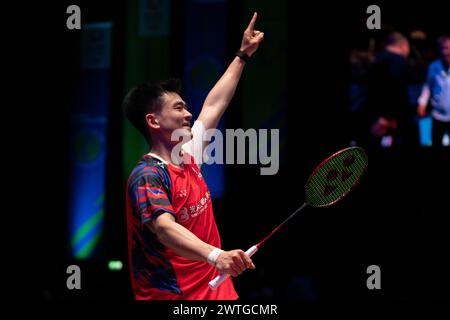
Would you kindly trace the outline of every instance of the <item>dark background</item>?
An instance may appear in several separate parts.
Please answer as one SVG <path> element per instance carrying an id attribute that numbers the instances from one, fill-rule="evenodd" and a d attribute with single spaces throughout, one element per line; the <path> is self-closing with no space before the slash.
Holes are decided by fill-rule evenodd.
<path id="1" fill-rule="evenodd" d="M 115 106 L 122 101 L 124 86 L 124 4 L 96 1 L 78 1 L 74 3 L 44 4 L 13 8 L 8 11 L 19 22 L 5 38 L 7 59 L 3 134 L 7 149 L 4 156 L 5 186 L 3 234 L 5 253 L 2 296 L 18 298 L 59 299 L 132 299 L 127 265 L 126 234 L 123 187 L 115 182 L 117 175 L 121 175 L 121 145 L 122 115 Z M 449 298 L 448 256 L 448 206 L 449 151 L 417 147 L 412 149 L 369 149 L 369 170 L 358 188 L 334 207 L 326 209 L 307 209 L 266 245 L 254 258 L 257 271 L 249 271 L 234 281 L 240 297 L 250 299 L 382 299 Z M 287 157 L 276 176 L 259 176 L 259 166 L 226 166 L 226 195 L 213 203 L 224 247 L 245 249 L 263 236 L 304 202 L 303 186 L 313 168 L 329 154 L 349 145 L 351 138 L 348 101 L 349 69 L 348 52 L 367 38 L 365 10 L 370 3 L 350 4 L 297 3 L 289 2 L 288 49 Z M 79 32 L 66 30 L 66 7 L 76 3 L 82 8 L 83 22 L 111 20 L 115 22 L 111 78 L 112 92 L 108 136 L 109 160 L 107 170 L 106 221 L 101 253 L 90 261 L 75 261 L 70 257 L 67 225 L 68 191 L 68 166 L 69 106 L 74 98 L 71 91 L 79 75 Z M 424 4 L 397 3 L 381 4 L 382 21 L 406 32 L 414 28 L 423 28 L 433 37 L 448 30 L 447 15 L 441 4 L 428 1 Z M 238 46 L 250 12 L 243 12 L 239 2 L 228 1 L 227 12 L 230 27 L 227 36 L 227 50 L 230 60 Z M 177 2 L 173 7 L 171 74 L 181 76 L 183 3 Z M 69 291 L 66 287 L 66 267 L 76 263 L 82 268 L 82 291 Z M 371 291 L 366 288 L 366 268 L 373 264 L 380 266 L 382 290 Z M 107 270 L 107 261 L 120 258 L 126 266 L 120 273 Z M 240 126 L 239 110 L 227 113 L 227 122 L 233 127 Z M 264 31 L 264 12 L 260 12 L 258 28 Z M 239 109 L 242 91 L 238 90 L 234 106 Z M 257 54 L 272 43 L 270 36 L 264 42 Z"/>

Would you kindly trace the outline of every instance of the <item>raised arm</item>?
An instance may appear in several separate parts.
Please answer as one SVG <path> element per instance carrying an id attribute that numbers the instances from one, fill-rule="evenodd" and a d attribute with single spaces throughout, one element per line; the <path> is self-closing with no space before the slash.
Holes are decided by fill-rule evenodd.
<path id="1" fill-rule="evenodd" d="M 205 101 L 198 119 L 203 123 L 206 129 L 216 128 L 219 121 L 234 95 L 238 83 L 241 77 L 245 62 L 243 59 L 236 56 L 231 63 L 225 72 L 209 93 Z M 240 48 L 241 51 L 251 57 L 258 48 L 264 37 L 264 33 L 260 31 L 254 30 L 257 17 L 257 13 L 255 12 L 247 28 L 244 32 Z"/>

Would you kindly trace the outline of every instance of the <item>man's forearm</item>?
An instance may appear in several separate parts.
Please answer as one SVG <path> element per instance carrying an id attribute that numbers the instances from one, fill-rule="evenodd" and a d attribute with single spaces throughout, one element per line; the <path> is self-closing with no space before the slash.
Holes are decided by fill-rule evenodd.
<path id="1" fill-rule="evenodd" d="M 205 101 L 201 112 L 198 119 L 203 123 L 206 129 L 216 128 L 219 121 L 234 95 L 245 65 L 245 61 L 241 57 L 235 56 L 233 60 L 225 72 L 209 93 Z M 256 11 L 253 16 L 253 17 L 243 35 L 241 43 L 240 50 L 248 56 L 251 57 L 255 51 L 256 51 L 264 37 L 264 33 L 254 29 L 257 17 Z"/>
<path id="2" fill-rule="evenodd" d="M 427 105 L 430 98 L 431 93 L 428 84 L 424 84 L 422 88 L 420 96 L 419 96 L 417 101 L 419 105 L 427 106 L 425 105 Z"/>
<path id="3" fill-rule="evenodd" d="M 174 221 L 166 221 L 157 228 L 156 233 L 160 241 L 166 246 L 172 249 L 175 253 L 188 259 L 206 261 L 209 254 L 215 247 L 212 246 L 200 240 L 200 239 L 187 229 Z"/>
<path id="4" fill-rule="evenodd" d="M 228 106 L 235 93 L 237 86 L 242 74 L 244 68 L 245 62 L 240 58 L 236 56 L 220 79 L 215 85 L 208 95 L 204 103 L 203 107 L 208 114 L 209 118 L 220 118 Z"/>

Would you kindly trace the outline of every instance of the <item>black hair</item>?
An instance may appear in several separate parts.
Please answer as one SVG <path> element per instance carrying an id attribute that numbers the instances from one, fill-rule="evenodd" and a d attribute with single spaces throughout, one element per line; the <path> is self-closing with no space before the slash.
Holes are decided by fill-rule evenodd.
<path id="1" fill-rule="evenodd" d="M 440 48 L 443 46 L 444 42 L 448 41 L 450 40 L 450 36 L 448 35 L 442 35 L 437 38 L 437 43 Z"/>
<path id="2" fill-rule="evenodd" d="M 162 106 L 161 99 L 164 93 L 174 93 L 181 94 L 181 81 L 178 79 L 169 79 L 162 81 L 144 83 L 130 90 L 128 94 L 125 97 L 123 103 L 123 107 L 125 115 L 130 122 L 143 134 L 148 143 L 150 143 L 150 139 L 146 117 L 147 114 L 160 111 Z"/>
<path id="3" fill-rule="evenodd" d="M 407 39 L 404 35 L 399 32 L 392 32 L 387 36 L 386 43 L 388 45 L 397 45 L 405 41 L 407 41 Z"/>

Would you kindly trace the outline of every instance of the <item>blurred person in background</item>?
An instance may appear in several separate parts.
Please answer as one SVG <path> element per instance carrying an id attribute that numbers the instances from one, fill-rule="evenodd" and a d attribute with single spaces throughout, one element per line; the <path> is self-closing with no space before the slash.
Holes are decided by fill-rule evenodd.
<path id="1" fill-rule="evenodd" d="M 425 83 L 423 86 L 421 94 L 418 100 L 417 112 L 420 117 L 424 117 L 427 112 L 427 107 L 431 105 L 432 125 L 432 142 L 433 146 L 442 146 L 443 137 L 446 132 L 450 136 L 450 36 L 446 35 L 439 38 L 438 41 L 440 57 L 429 65 Z"/>
<path id="2" fill-rule="evenodd" d="M 367 107 L 371 145 L 387 147 L 396 146 L 410 146 L 418 144 L 418 135 L 417 126 L 414 120 L 414 107 L 410 104 L 409 93 L 410 71 L 408 62 L 408 58 L 410 54 L 410 44 L 407 38 L 399 32 L 393 32 L 388 35 L 384 48 L 376 57 L 374 64 L 369 72 L 367 94 Z"/>

